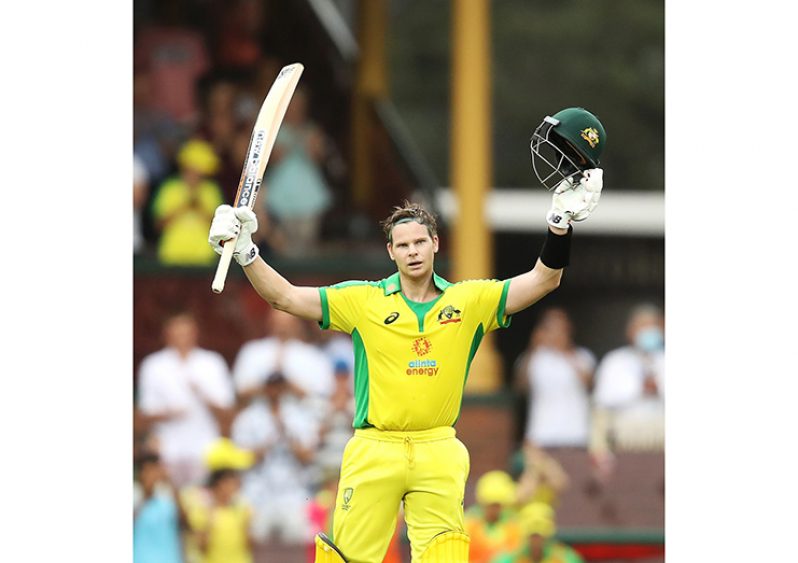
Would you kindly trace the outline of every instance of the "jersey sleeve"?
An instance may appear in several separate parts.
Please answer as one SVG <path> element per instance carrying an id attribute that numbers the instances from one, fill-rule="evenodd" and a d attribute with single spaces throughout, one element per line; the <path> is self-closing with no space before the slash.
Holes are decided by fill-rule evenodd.
<path id="1" fill-rule="evenodd" d="M 510 280 L 474 280 L 462 283 L 468 284 L 469 305 L 470 311 L 475 311 L 486 333 L 490 332 L 499 328 L 507 328 L 511 322 L 511 316 L 505 313 L 506 303 Z"/>
<path id="2" fill-rule="evenodd" d="M 374 290 L 374 285 L 368 282 L 356 281 L 349 281 L 330 286 L 319 288 L 322 307 L 322 320 L 320 324 L 321 328 L 334 330 L 351 334 L 356 327 L 365 308 L 365 304 Z"/>

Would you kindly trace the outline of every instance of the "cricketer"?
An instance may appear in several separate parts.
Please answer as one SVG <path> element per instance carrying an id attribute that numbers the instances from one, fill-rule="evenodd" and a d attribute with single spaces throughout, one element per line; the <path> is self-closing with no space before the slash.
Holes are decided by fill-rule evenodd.
<path id="1" fill-rule="evenodd" d="M 414 563 L 468 563 L 469 536 L 464 532 L 463 497 L 470 464 L 467 448 L 457 439 L 454 425 L 458 418 L 470 364 L 485 333 L 510 326 L 511 316 L 524 310 L 558 287 L 569 256 L 574 222 L 585 220 L 597 205 L 603 185 L 603 172 L 598 163 L 607 138 L 598 118 L 583 108 L 567 108 L 544 119 L 533 133 L 530 146 L 533 170 L 543 185 L 553 190 L 552 206 L 546 217 L 549 230 L 533 269 L 506 280 L 471 280 L 452 283 L 435 274 L 434 259 L 439 247 L 436 219 L 420 205 L 406 202 L 382 222 L 387 241 L 387 251 L 398 271 L 380 281 L 349 281 L 325 287 L 295 287 L 261 258 L 250 236 L 257 230 L 257 219 L 249 207 L 218 206 L 210 228 L 209 243 L 221 255 L 223 242 L 238 236 L 233 255 L 257 293 L 273 307 L 305 319 L 317 320 L 322 328 L 350 333 L 355 348 L 355 433 L 346 446 L 342 462 L 331 537 L 321 534 L 316 537 L 317 563 L 381 563 L 394 531 L 400 503 L 404 503 L 404 513 Z"/>

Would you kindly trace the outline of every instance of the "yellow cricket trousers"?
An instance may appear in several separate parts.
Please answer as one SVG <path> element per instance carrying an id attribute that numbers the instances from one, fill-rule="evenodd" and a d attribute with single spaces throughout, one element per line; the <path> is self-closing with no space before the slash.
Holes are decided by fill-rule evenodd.
<path id="1" fill-rule="evenodd" d="M 404 500 L 404 511 L 413 562 L 418 560 L 434 536 L 447 531 L 464 532 L 463 498 L 465 486 L 470 467 L 469 454 L 451 426 L 419 431 L 382 431 L 375 428 L 357 429 L 345 448 L 333 519 L 333 541 L 351 563 L 381 563 L 395 529 L 400 502 Z"/>

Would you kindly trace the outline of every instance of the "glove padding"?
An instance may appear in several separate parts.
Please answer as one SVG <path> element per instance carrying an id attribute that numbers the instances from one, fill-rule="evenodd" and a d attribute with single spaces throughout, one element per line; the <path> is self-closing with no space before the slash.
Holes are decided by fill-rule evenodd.
<path id="1" fill-rule="evenodd" d="M 561 228 L 567 228 L 569 223 L 582 221 L 586 219 L 598 204 L 603 186 L 603 170 L 599 168 L 583 171 L 581 180 L 575 184 L 569 179 L 565 179 L 556 187 L 552 200 L 552 207 L 547 214 L 546 218 L 549 225 Z"/>
<path id="2" fill-rule="evenodd" d="M 259 249 L 253 242 L 251 237 L 258 227 L 257 217 L 249 207 L 238 207 L 234 208 L 227 204 L 218 206 L 215 212 L 210 229 L 209 242 L 215 252 L 221 255 L 223 251 L 223 244 L 237 236 L 233 257 L 242 267 L 252 263 L 259 254 Z"/>

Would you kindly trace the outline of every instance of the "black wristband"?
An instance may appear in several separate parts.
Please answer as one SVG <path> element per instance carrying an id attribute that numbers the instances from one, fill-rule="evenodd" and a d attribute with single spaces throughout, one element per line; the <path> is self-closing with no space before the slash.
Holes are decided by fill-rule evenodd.
<path id="1" fill-rule="evenodd" d="M 547 236 L 545 240 L 539 256 L 542 263 L 548 267 L 554 269 L 561 269 L 569 265 L 571 239 L 573 228 L 569 224 L 568 231 L 565 235 L 558 235 L 554 233 L 549 228 L 547 231 Z"/>

